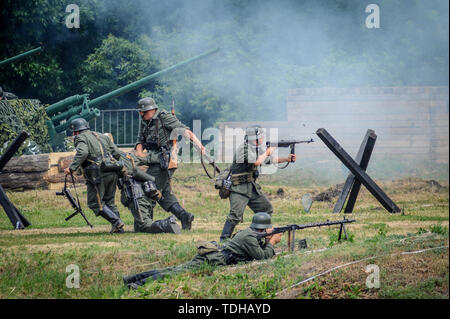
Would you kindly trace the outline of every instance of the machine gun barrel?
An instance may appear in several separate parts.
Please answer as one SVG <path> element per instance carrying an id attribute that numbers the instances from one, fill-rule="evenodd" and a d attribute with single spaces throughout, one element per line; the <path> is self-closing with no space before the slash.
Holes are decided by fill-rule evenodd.
<path id="1" fill-rule="evenodd" d="M 346 223 L 351 223 L 357 221 L 354 219 L 348 219 L 344 218 L 343 220 L 329 221 L 329 220 L 322 222 L 313 223 L 305 224 L 293 224 L 285 226 L 279 227 L 275 227 L 271 233 L 267 233 L 265 232 L 258 234 L 258 237 L 261 238 L 273 235 L 274 234 L 281 233 L 289 231 L 302 229 L 309 228 L 326 226 L 339 225 L 343 225 Z"/>
<path id="2" fill-rule="evenodd" d="M 1 66 L 12 63 L 26 57 L 26 56 L 42 51 L 42 47 L 38 47 L 33 49 L 22 53 L 7 59 L 0 61 L 0 66 Z"/>

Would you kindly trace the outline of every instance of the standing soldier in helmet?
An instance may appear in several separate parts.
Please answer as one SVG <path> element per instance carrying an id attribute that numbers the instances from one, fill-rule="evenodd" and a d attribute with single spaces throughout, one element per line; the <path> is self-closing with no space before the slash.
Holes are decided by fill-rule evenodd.
<path id="1" fill-rule="evenodd" d="M 172 192 L 170 182 L 171 175 L 169 168 L 170 154 L 173 140 L 179 134 L 183 134 L 193 142 L 203 153 L 205 149 L 201 143 L 193 133 L 173 115 L 165 111 L 159 110 L 155 102 L 152 98 L 147 97 L 138 101 L 138 110 L 142 120 L 135 148 L 137 157 L 145 157 L 143 151 L 147 150 L 146 158 L 148 167 L 147 173 L 155 177 L 158 190 L 162 192 L 162 198 L 158 202 L 163 209 L 172 213 L 182 222 L 182 229 L 190 230 L 195 216 L 181 207 L 176 197 Z"/>
<path id="2" fill-rule="evenodd" d="M 113 225 L 110 233 L 124 233 L 123 228 L 124 224 L 120 218 L 120 214 L 114 202 L 118 175 L 117 171 L 122 168 L 117 161 L 121 157 L 118 149 L 107 136 L 89 130 L 89 126 L 86 120 L 82 118 L 77 118 L 72 121 L 70 127 L 75 137 L 74 141 L 76 153 L 70 166 L 65 169 L 65 175 L 72 174 L 82 167 L 87 186 L 87 202 L 90 209 L 92 209 L 96 216 L 101 216 Z"/>
<path id="3" fill-rule="evenodd" d="M 270 234 L 273 230 L 271 222 L 271 216 L 264 212 L 258 212 L 253 217 L 250 227 L 237 233 L 233 238 L 225 243 L 220 249 L 215 242 L 202 242 L 197 246 L 198 250 L 197 254 L 192 260 L 180 265 L 163 269 L 156 269 L 133 275 L 123 277 L 123 281 L 130 288 L 135 289 L 144 284 L 148 280 L 156 280 L 164 277 L 191 270 L 194 270 L 206 263 L 217 266 L 222 266 L 235 264 L 239 262 L 246 262 L 254 260 L 260 260 L 272 258 L 275 255 L 274 246 L 281 241 L 282 232 L 263 238 L 258 235 L 263 232 Z"/>
<path id="4" fill-rule="evenodd" d="M 235 227 L 238 223 L 243 221 L 244 211 L 247 205 L 255 212 L 263 211 L 271 215 L 274 209 L 266 196 L 262 193 L 260 185 L 256 183 L 259 173 L 259 167 L 264 164 L 290 162 L 295 162 L 296 158 L 296 154 L 289 154 L 289 156 L 284 158 L 271 156 L 275 148 L 270 147 L 266 149 L 263 148 L 265 138 L 263 130 L 259 125 L 247 127 L 244 143 L 239 147 L 234 155 L 233 162 L 230 168 L 231 184 L 229 191 L 230 211 L 228 215 L 220 238 L 222 242 L 231 236 Z"/>

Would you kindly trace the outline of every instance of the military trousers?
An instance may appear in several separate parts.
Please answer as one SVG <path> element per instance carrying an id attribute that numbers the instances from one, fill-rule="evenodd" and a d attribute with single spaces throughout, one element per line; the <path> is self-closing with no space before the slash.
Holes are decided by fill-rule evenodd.
<path id="1" fill-rule="evenodd" d="M 148 279 L 152 280 L 168 276 L 172 276 L 181 273 L 195 270 L 206 264 L 217 266 L 223 266 L 227 265 L 224 255 L 219 251 L 214 251 L 216 252 L 211 252 L 204 255 L 197 254 L 193 259 L 180 265 L 161 269 L 152 270 L 141 273 L 135 275 L 134 282 L 139 285 L 143 285 Z"/>
<path id="2" fill-rule="evenodd" d="M 150 164 L 148 168 L 147 173 L 154 176 L 156 185 L 158 190 L 162 193 L 162 198 L 157 202 L 165 211 L 169 211 L 170 207 L 178 202 L 178 200 L 172 191 L 170 182 L 172 182 L 169 175 L 169 171 L 161 169 L 160 164 Z"/>
<path id="3" fill-rule="evenodd" d="M 119 212 L 117 207 L 115 204 L 115 199 L 116 187 L 118 176 L 114 171 L 110 173 L 102 173 L 101 178 L 101 183 L 96 186 L 88 181 L 86 182 L 87 188 L 87 202 L 88 206 L 94 213 L 97 217 L 99 214 L 101 209 L 99 205 L 99 200 L 102 206 L 106 205 L 115 213 L 119 216 Z"/>
<path id="4" fill-rule="evenodd" d="M 128 199 L 126 195 L 125 191 L 121 190 L 121 203 L 130 210 L 134 218 L 134 232 L 140 232 L 151 233 L 151 226 L 153 223 L 153 210 L 156 204 L 156 202 L 150 199 L 144 195 L 143 197 L 138 199 L 139 211 L 135 208 L 133 201 Z"/>
<path id="5" fill-rule="evenodd" d="M 234 225 L 236 225 L 240 222 L 243 222 L 243 217 L 245 209 L 248 206 L 254 213 L 259 212 L 265 212 L 272 215 L 273 208 L 270 202 L 267 198 L 260 190 L 258 193 L 253 185 L 250 197 L 246 195 L 239 193 L 231 191 L 229 199 L 230 203 L 230 212 L 226 219 Z"/>

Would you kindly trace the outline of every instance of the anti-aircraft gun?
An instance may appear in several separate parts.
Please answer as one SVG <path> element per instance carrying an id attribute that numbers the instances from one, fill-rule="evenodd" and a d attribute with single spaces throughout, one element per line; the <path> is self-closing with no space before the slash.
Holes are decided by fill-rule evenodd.
<path id="1" fill-rule="evenodd" d="M 96 117 L 100 116 L 100 112 L 97 106 L 109 100 L 120 96 L 145 85 L 155 78 L 171 71 L 175 69 L 200 59 L 217 52 L 220 49 L 216 48 L 186 60 L 167 68 L 152 74 L 139 80 L 117 89 L 94 99 L 90 100 L 88 94 L 79 95 L 75 95 L 55 103 L 46 108 L 46 113 L 51 118 L 47 122 L 48 132 L 50 139 L 50 143 L 54 149 L 63 144 L 65 135 L 63 134 L 69 127 L 72 120 L 80 117 L 88 121 Z"/>

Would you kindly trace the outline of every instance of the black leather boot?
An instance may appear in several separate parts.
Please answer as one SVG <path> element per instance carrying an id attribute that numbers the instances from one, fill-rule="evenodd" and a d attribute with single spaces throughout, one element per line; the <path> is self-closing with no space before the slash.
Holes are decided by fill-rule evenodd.
<path id="1" fill-rule="evenodd" d="M 188 212 L 177 203 L 173 205 L 172 205 L 169 210 L 171 212 L 181 221 L 183 231 L 184 230 L 190 230 L 192 225 L 192 221 L 194 220 L 194 215 Z"/>
<path id="2" fill-rule="evenodd" d="M 99 215 L 106 219 L 106 220 L 112 224 L 112 227 L 110 233 L 124 233 L 123 227 L 124 225 L 123 221 L 106 205 L 104 205 L 102 211 L 100 211 Z"/>
<path id="3" fill-rule="evenodd" d="M 150 230 L 151 233 L 169 233 L 180 234 L 181 230 L 179 226 L 176 222 L 176 217 L 172 215 L 172 216 L 169 217 L 165 219 L 156 221 L 151 225 Z"/>
<path id="4" fill-rule="evenodd" d="M 230 238 L 233 232 L 236 225 L 232 223 L 228 220 L 227 219 L 224 225 L 222 233 L 220 237 L 220 242 L 222 242 L 227 239 Z"/>
<path id="5" fill-rule="evenodd" d="M 148 271 L 140 273 L 133 275 L 124 276 L 123 278 L 124 284 L 129 284 L 134 282 L 143 280 L 153 275 L 154 274 L 160 272 L 157 270 L 152 270 Z"/>

